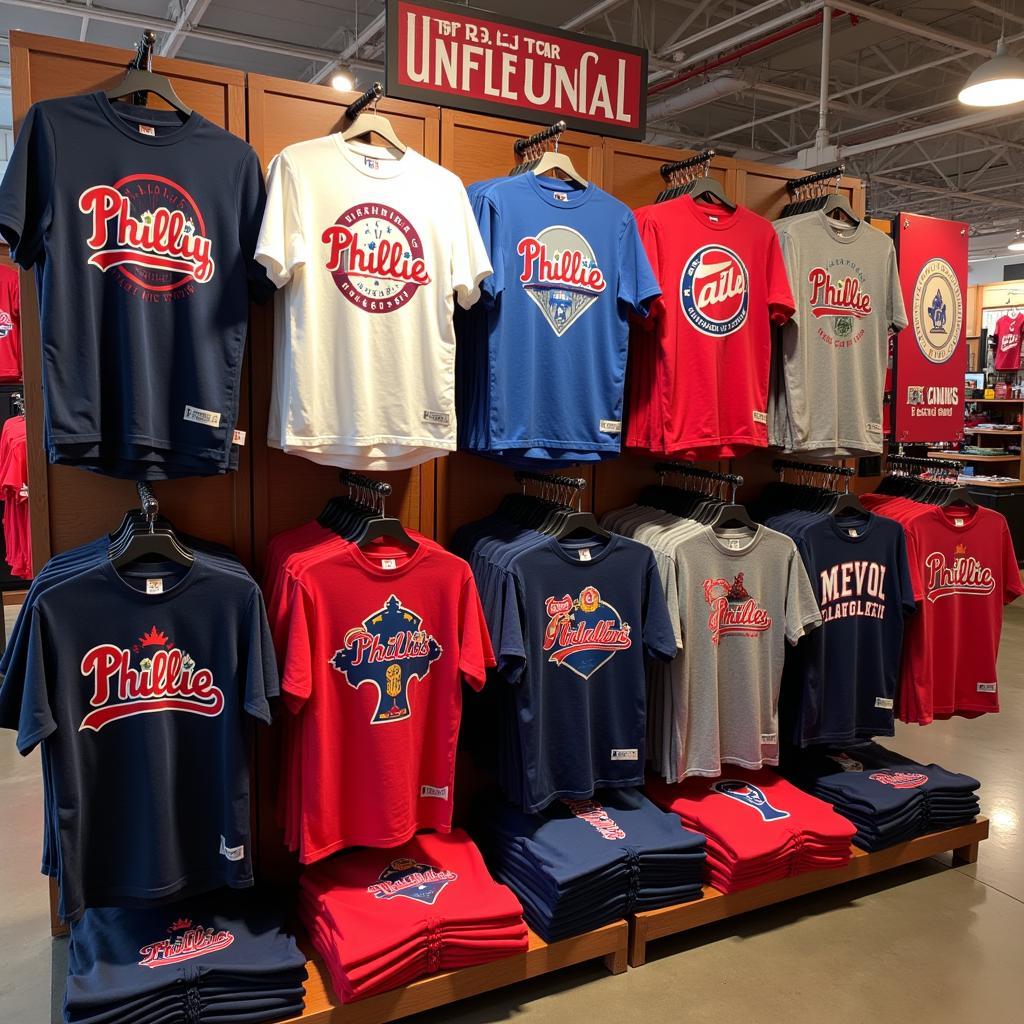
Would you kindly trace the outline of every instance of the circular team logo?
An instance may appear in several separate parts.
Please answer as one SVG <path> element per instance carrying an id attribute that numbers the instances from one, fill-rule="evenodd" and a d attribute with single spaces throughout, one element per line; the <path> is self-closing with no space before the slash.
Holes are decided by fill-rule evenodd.
<path id="1" fill-rule="evenodd" d="M 704 246 L 693 253 L 684 266 L 680 282 L 680 303 L 685 316 L 698 331 L 709 336 L 718 337 L 730 334 L 743 324 L 747 316 L 749 301 L 748 275 L 746 267 L 735 252 L 722 246 Z"/>
<path id="2" fill-rule="evenodd" d="M 915 285 L 912 314 L 914 331 L 920 350 L 929 361 L 940 364 L 948 361 L 953 354 L 960 337 L 963 321 L 963 303 L 959 281 L 951 265 L 943 259 L 935 258 L 925 263 L 919 274 Z"/>
<path id="3" fill-rule="evenodd" d="M 420 287 L 431 282 L 425 261 L 422 241 L 417 231 L 404 215 L 389 206 L 377 204 L 361 204 L 344 212 L 333 225 L 323 231 L 322 240 L 328 247 L 326 266 L 339 290 L 352 303 L 366 312 L 387 313 L 399 309 L 411 300 Z"/>

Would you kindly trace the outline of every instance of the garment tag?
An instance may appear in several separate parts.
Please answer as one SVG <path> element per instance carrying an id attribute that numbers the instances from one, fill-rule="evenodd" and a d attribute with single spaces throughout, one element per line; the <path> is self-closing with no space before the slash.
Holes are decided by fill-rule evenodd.
<path id="1" fill-rule="evenodd" d="M 743 546 L 743 541 L 740 539 L 736 539 L 724 538 L 723 541 L 728 548 L 732 550 L 741 550 Z"/>
<path id="2" fill-rule="evenodd" d="M 997 693 L 997 683 L 993 682 L 979 682 L 977 685 L 977 692 L 982 693 Z"/>
<path id="3" fill-rule="evenodd" d="M 876 697 L 874 706 L 878 709 L 892 710 L 894 706 L 894 698 Z"/>
<path id="4" fill-rule="evenodd" d="M 553 196 L 557 201 L 564 202 L 568 202 L 568 197 L 567 193 L 563 192 L 553 192 Z"/>
<path id="5" fill-rule="evenodd" d="M 426 422 L 444 426 L 449 426 L 451 422 L 451 414 L 433 410 L 423 410 L 423 420 Z"/>
<path id="6" fill-rule="evenodd" d="M 244 855 L 244 845 L 240 845 L 235 847 L 227 847 L 225 837 L 220 836 L 220 846 L 219 853 L 230 861 L 239 861 L 243 859 Z"/>
<path id="7" fill-rule="evenodd" d="M 449 786 L 438 787 L 427 785 L 422 785 L 420 791 L 421 798 L 435 798 L 445 800 L 449 798 Z"/>
<path id="8" fill-rule="evenodd" d="M 719 223 L 720 219 L 717 215 L 708 215 L 708 219 L 711 223 L 715 223 L 715 224 Z"/>
<path id="9" fill-rule="evenodd" d="M 245 444 L 246 436 L 246 431 L 235 429 L 233 432 L 232 443 L 241 447 Z"/>
<path id="10" fill-rule="evenodd" d="M 591 561 L 591 550 L 586 548 L 578 550 L 579 560 L 582 562 L 587 562 Z"/>
<path id="11" fill-rule="evenodd" d="M 875 422 L 869 422 L 865 424 L 866 430 L 870 433 L 881 433 L 882 429 L 882 424 Z"/>
<path id="12" fill-rule="evenodd" d="M 761 734 L 760 740 L 761 744 L 767 745 L 776 744 L 778 740 L 777 733 L 773 733 L 769 734 Z"/>
<path id="13" fill-rule="evenodd" d="M 163 578 L 146 578 L 146 594 L 151 595 L 158 595 L 164 593 Z"/>
<path id="14" fill-rule="evenodd" d="M 154 137 L 156 133 L 155 132 L 155 127 L 147 125 L 139 125 L 139 133 L 146 136 Z"/>
<path id="15" fill-rule="evenodd" d="M 214 428 L 220 427 L 221 413 L 190 406 L 192 405 L 186 405 L 183 417 L 185 421 L 204 425 Z"/>
<path id="16" fill-rule="evenodd" d="M 365 168 L 375 171 L 379 170 L 379 160 L 366 156 L 363 157 Z"/>
<path id="17" fill-rule="evenodd" d="M 382 569 L 391 570 L 396 569 L 397 565 L 396 559 L 392 558 L 384 558 L 381 563 Z"/>
<path id="18" fill-rule="evenodd" d="M 605 420 L 603 419 L 599 421 L 599 431 L 603 433 L 613 434 L 617 434 L 621 433 L 621 421 Z"/>
<path id="19" fill-rule="evenodd" d="M 957 527 L 963 527 L 965 524 L 965 520 L 962 518 L 954 518 L 954 525 Z"/>
<path id="20" fill-rule="evenodd" d="M 753 422 L 765 425 L 767 424 L 767 414 L 765 411 L 753 410 L 752 413 Z"/>
<path id="21" fill-rule="evenodd" d="M 848 532 L 849 536 L 856 538 L 859 534 L 858 530 L 854 528 L 848 528 Z"/>
<path id="22" fill-rule="evenodd" d="M 638 748 L 613 748 L 611 751 L 611 760 L 616 761 L 638 761 Z"/>

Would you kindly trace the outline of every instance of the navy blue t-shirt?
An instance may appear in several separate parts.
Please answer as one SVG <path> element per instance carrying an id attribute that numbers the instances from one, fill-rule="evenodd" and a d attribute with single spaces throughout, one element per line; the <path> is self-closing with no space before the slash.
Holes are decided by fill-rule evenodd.
<path id="1" fill-rule="evenodd" d="M 796 648 L 788 652 L 780 708 L 790 741 L 800 746 L 819 743 L 846 743 L 875 736 L 893 736 L 894 703 L 900 668 L 905 619 L 915 608 L 903 527 L 898 522 L 873 514 L 842 518 L 826 517 L 804 529 L 795 539 L 820 607 L 823 625 L 802 638 Z"/>
<path id="2" fill-rule="evenodd" d="M 553 538 L 515 558 L 507 579 L 498 668 L 515 687 L 516 706 L 525 777 L 524 810 L 539 810 L 558 797 L 590 797 L 597 788 L 636 786 L 644 781 L 646 700 L 645 667 L 648 655 L 668 660 L 675 655 L 676 643 L 652 550 L 615 534 L 606 540 L 557 541 Z"/>
<path id="3" fill-rule="evenodd" d="M 277 667 L 262 597 L 252 578 L 221 567 L 199 552 L 192 566 L 133 567 L 119 574 L 108 560 L 40 594 L 32 610 L 26 664 L 20 677 L 8 676 L 0 690 L 0 726 L 18 728 L 17 747 L 25 755 L 40 742 L 53 804 L 59 863 L 61 917 L 75 920 L 86 906 L 125 905 L 228 885 L 236 888 L 252 885 L 249 791 L 249 719 L 270 722 L 269 698 L 279 694 Z"/>
<path id="4" fill-rule="evenodd" d="M 222 473 L 237 464 L 237 446 L 232 446 L 250 296 L 261 298 L 273 289 L 253 257 L 266 197 L 259 161 L 250 145 L 194 112 L 184 122 L 176 112 L 112 103 L 99 92 L 33 104 L 22 125 L 0 192 L 0 231 L 10 244 L 12 257 L 24 268 L 36 267 L 41 323 L 46 442 L 50 461 L 73 464 L 112 475 L 153 479 Z"/>

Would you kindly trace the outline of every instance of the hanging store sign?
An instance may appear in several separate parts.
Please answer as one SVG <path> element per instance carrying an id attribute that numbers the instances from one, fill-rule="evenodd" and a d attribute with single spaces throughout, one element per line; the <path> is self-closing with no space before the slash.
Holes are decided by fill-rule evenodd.
<path id="1" fill-rule="evenodd" d="M 387 0 L 387 94 L 392 97 L 541 122 L 565 121 L 570 128 L 636 140 L 645 137 L 646 113 L 647 50 L 615 43 L 432 0 Z"/>
<path id="2" fill-rule="evenodd" d="M 893 439 L 898 442 L 925 442 L 956 441 L 962 439 L 964 424 L 964 375 L 967 368 L 966 343 L 966 305 L 968 262 L 968 224 L 911 214 L 901 213 L 898 217 L 895 236 L 902 293 L 910 325 L 900 333 L 895 354 Z"/>

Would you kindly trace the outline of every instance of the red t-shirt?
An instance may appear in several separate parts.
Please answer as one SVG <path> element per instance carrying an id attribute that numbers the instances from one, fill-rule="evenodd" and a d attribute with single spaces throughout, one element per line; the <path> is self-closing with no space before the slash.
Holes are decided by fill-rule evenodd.
<path id="1" fill-rule="evenodd" d="M 22 378 L 22 354 L 20 332 L 20 319 L 19 278 L 17 272 L 4 264 L 0 264 L 0 382 L 20 382 Z"/>
<path id="2" fill-rule="evenodd" d="M 1021 369 L 1021 342 L 1024 331 L 1024 313 L 1020 313 L 1015 317 L 1004 316 L 999 319 L 996 326 L 997 342 L 994 363 L 994 369 L 1001 371 L 1016 371 Z"/>
<path id="3" fill-rule="evenodd" d="M 637 224 L 649 259 L 663 290 L 645 323 L 636 326 L 631 346 L 629 384 L 630 408 L 626 444 L 657 452 L 701 459 L 732 457 L 767 444 L 767 409 L 772 323 L 784 323 L 792 315 L 794 303 L 776 232 L 769 221 L 740 206 L 733 212 L 685 197 L 636 210 Z"/>
<path id="4" fill-rule="evenodd" d="M 421 543 L 414 552 L 376 549 L 372 556 L 351 544 L 305 568 L 294 582 L 281 687 L 292 708 L 300 706 L 302 809 L 299 859 L 308 864 L 348 845 L 395 846 L 405 842 L 420 829 L 450 830 L 456 742 L 462 705 L 461 681 L 480 689 L 494 660 L 475 583 L 468 564 L 439 548 Z"/>
<path id="5" fill-rule="evenodd" d="M 919 612 L 908 620 L 901 683 L 901 718 L 923 724 L 957 715 L 968 717 L 999 710 L 996 664 L 1005 606 L 1024 592 L 1007 523 L 1002 514 L 983 507 L 967 509 L 933 507 L 905 524 L 911 572 Z"/>

